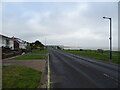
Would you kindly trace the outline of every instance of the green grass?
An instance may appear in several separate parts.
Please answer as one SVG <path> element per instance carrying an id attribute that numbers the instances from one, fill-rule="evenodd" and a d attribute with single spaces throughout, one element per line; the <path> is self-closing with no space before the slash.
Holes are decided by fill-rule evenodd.
<path id="1" fill-rule="evenodd" d="M 120 53 L 120 51 L 112 51 L 112 54 L 115 55 L 119 55 Z M 108 56 L 110 52 L 111 51 L 107 50 L 103 52 L 105 53 L 103 54 L 108 54 Z"/>
<path id="2" fill-rule="evenodd" d="M 61 50 L 66 52 L 68 52 L 73 54 L 76 54 L 76 55 L 81 55 L 81 56 L 89 57 L 89 58 L 94 58 L 94 59 L 103 60 L 103 61 L 107 61 L 112 63 L 120 64 L 120 60 L 118 59 L 118 56 L 112 56 L 112 61 L 111 60 L 109 60 L 109 51 L 105 51 L 105 54 L 104 53 L 99 53 L 96 50 L 84 50 L 84 51 L 79 51 L 79 50 Z M 113 51 L 113 55 L 118 55 L 119 51 Z M 106 55 L 106 53 L 108 53 L 108 55 Z M 117 53 L 116 52 L 117 52 Z M 115 53 L 116 53 L 116 54 Z"/>
<path id="3" fill-rule="evenodd" d="M 2 87 L 5 88 L 37 88 L 40 83 L 41 75 L 42 73 L 31 68 L 30 68 L 23 66 L 3 66 L 3 72 L 2 77 L 3 75 L 2 80 Z"/>
<path id="4" fill-rule="evenodd" d="M 48 52 L 48 50 L 46 49 L 42 50 L 33 51 L 33 53 L 43 54 L 47 54 Z"/>
<path id="5" fill-rule="evenodd" d="M 96 50 L 85 50 L 81 52 L 95 53 L 101 54 L 101 53 L 100 53 Z M 120 54 L 120 51 L 112 51 L 112 55 L 114 55 L 112 56 Z M 102 54 L 109 55 L 110 51 L 108 50 L 104 50 L 104 52 Z M 80 51 L 78 50 L 69 50 L 72 51 Z"/>
<path id="6" fill-rule="evenodd" d="M 27 60 L 34 59 L 46 59 L 48 57 L 44 55 L 23 55 L 21 56 L 20 56 L 13 58 L 9 59 L 12 60 L 21 60 L 19 59 L 24 60 L 25 58 L 25 60 L 29 59 Z"/>

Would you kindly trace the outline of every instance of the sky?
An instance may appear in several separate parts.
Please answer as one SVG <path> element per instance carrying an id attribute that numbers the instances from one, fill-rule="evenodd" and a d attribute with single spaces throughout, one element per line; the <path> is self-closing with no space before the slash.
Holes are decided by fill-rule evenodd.
<path id="1" fill-rule="evenodd" d="M 116 48 L 118 47 L 118 3 L 116 2 L 5 2 L 3 3 L 2 4 L 2 34 L 6 36 L 13 37 L 11 36 L 17 37 L 29 42 L 35 42 L 33 41 L 37 40 L 41 41 L 44 44 L 51 45 L 56 45 L 73 46 L 87 48 L 85 47 L 94 48 L 109 48 L 109 20 L 101 18 L 104 16 L 111 17 L 112 19 L 112 34 L 113 38 L 112 39 L 113 43 L 113 47 Z"/>

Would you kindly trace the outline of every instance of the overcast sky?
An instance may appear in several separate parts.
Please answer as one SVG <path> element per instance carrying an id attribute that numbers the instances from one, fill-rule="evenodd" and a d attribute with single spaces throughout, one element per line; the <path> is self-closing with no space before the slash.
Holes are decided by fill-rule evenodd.
<path id="1" fill-rule="evenodd" d="M 7 3 L 2 3 L 2 16 L 3 14 L 2 21 L 3 27 L 2 34 L 8 36 L 12 37 L 13 36 L 20 38 L 29 42 L 32 42 L 36 40 L 40 40 L 44 45 L 45 43 L 45 38 L 46 40 L 46 44 L 72 46 L 79 46 L 84 48 L 84 47 L 109 48 L 109 20 L 104 19 L 101 17 L 106 16 L 113 18 L 112 19 L 113 43 L 113 47 L 117 47 L 118 45 L 118 3 L 116 2 L 65 2 L 25 2 L 10 2 L 12 3 L 5 2 Z"/>

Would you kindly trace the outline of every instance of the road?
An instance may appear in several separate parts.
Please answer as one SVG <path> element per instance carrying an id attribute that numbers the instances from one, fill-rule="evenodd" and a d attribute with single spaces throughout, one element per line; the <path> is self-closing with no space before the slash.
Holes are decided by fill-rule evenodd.
<path id="1" fill-rule="evenodd" d="M 50 61 L 51 79 L 51 88 L 118 88 L 118 82 L 119 84 L 118 77 L 118 67 L 117 65 L 104 62 L 97 60 L 90 59 L 68 53 L 56 50 L 49 49 L 50 57 Z"/>

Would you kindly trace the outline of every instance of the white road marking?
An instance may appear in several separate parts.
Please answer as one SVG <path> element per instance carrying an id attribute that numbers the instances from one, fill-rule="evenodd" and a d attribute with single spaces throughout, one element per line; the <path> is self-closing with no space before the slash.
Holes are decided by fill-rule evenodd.
<path id="1" fill-rule="evenodd" d="M 115 80 L 118 84 L 118 80 L 109 75 L 105 73 L 103 75 L 109 78 Z"/>

